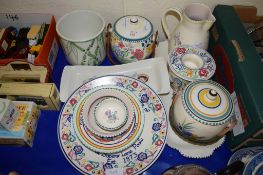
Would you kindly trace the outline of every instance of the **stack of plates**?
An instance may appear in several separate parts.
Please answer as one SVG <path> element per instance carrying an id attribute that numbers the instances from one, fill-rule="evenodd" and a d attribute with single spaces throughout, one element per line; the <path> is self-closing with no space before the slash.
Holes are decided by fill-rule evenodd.
<path id="1" fill-rule="evenodd" d="M 163 149 L 166 141 L 167 129 L 167 118 L 163 104 L 157 94 L 150 87 L 139 80 L 125 76 L 105 76 L 90 81 L 79 87 L 69 98 L 65 104 L 60 114 L 58 125 L 58 135 L 61 148 L 65 156 L 72 165 L 81 172 L 85 174 L 100 174 L 118 172 L 122 174 L 137 174 L 141 173 L 151 166 L 156 161 Z"/>

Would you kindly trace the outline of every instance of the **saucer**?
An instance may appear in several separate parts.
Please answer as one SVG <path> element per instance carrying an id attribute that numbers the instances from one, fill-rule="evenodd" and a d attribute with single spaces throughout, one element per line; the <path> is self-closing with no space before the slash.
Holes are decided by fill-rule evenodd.
<path id="1" fill-rule="evenodd" d="M 160 98 L 148 85 L 136 79 L 125 76 L 105 76 L 90 81 L 78 88 L 70 97 L 64 105 L 59 116 L 58 127 L 58 138 L 61 149 L 66 158 L 71 164 L 73 166 L 83 174 L 104 174 L 108 172 L 121 172 L 124 174 L 141 174 L 153 164 L 157 160 L 164 148 L 166 142 L 167 128 L 167 118 L 165 110 Z M 87 148 L 79 138 L 81 138 L 79 131 L 74 126 L 83 122 L 83 121 L 78 118 L 82 115 L 75 115 L 80 114 L 81 108 L 78 107 L 83 101 L 88 93 L 93 89 L 100 87 L 114 87 L 123 90 L 127 95 L 128 93 L 130 99 L 134 99 L 135 109 L 134 117 L 136 121 L 132 123 L 132 128 L 142 128 L 142 131 L 140 135 L 133 144 L 120 152 L 108 154 L 108 153 L 97 152 Z M 145 121 L 143 126 L 137 127 L 142 120 L 142 119 L 137 118 L 142 111 L 141 118 L 144 114 Z M 133 129 L 132 132 L 127 132 L 128 136 L 133 135 Z M 116 143 L 119 139 L 112 141 Z M 94 137 L 89 135 L 87 131 L 87 136 Z"/>

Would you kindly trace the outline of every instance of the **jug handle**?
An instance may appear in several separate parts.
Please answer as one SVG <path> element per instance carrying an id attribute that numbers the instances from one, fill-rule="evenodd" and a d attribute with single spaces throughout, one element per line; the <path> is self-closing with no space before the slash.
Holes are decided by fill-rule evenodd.
<path id="1" fill-rule="evenodd" d="M 163 13 L 161 21 L 164 31 L 164 32 L 169 40 L 171 37 L 171 35 L 174 31 L 176 27 L 172 28 L 174 29 L 170 31 L 168 26 L 166 17 L 170 15 L 175 16 L 178 20 L 180 23 L 182 20 L 182 10 L 178 8 L 170 8 L 168 9 Z"/>
<path id="2" fill-rule="evenodd" d="M 228 132 L 232 130 L 235 126 L 237 123 L 237 119 L 234 117 L 233 116 L 230 120 L 230 122 L 227 127 L 222 130 L 218 135 L 217 133 L 217 136 L 222 137 Z"/>

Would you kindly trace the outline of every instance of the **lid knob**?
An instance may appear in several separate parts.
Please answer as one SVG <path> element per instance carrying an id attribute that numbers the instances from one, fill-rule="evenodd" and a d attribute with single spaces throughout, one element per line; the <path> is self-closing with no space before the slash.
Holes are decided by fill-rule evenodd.
<path id="1" fill-rule="evenodd" d="M 137 24 L 138 22 L 138 18 L 134 16 L 130 18 L 131 25 L 132 24 Z"/>
<path id="2" fill-rule="evenodd" d="M 215 90 L 211 89 L 210 89 L 206 95 L 207 98 L 212 101 L 216 101 L 215 100 L 218 94 Z"/>

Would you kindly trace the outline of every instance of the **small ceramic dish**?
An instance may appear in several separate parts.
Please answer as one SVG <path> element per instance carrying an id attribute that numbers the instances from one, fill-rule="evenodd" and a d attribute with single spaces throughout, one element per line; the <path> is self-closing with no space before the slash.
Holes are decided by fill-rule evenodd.
<path id="1" fill-rule="evenodd" d="M 110 138 L 118 136 L 124 133 L 131 125 L 133 120 L 134 112 L 134 106 L 128 96 L 123 92 L 117 89 L 111 88 L 99 89 L 90 94 L 85 101 L 84 106 L 83 104 L 83 109 L 89 109 L 83 111 L 84 119 L 84 123 L 90 131 L 97 136 L 103 138 Z"/>
<path id="2" fill-rule="evenodd" d="M 131 124 L 123 127 L 128 127 L 126 130 L 125 128 L 121 134 L 120 131 L 107 131 L 99 127 L 92 127 L 96 125 L 95 117 L 90 117 L 92 116 L 87 117 L 87 113 L 94 110 L 87 108 L 94 103 L 88 98 L 84 98 L 82 103 L 78 106 L 76 111 L 81 111 L 76 113 L 77 117 L 74 123 L 74 127 L 77 132 L 82 133 L 77 136 L 82 143 L 84 145 L 88 148 L 96 152 L 105 153 L 116 153 L 124 150 L 134 144 L 135 141 L 139 138 L 144 127 L 144 116 L 143 112 L 140 108 L 140 102 L 134 98 L 132 94 L 130 95 L 126 90 L 121 91 L 124 94 L 119 94 L 114 91 L 119 92 L 120 90 L 113 87 L 109 87 L 103 88 L 99 87 L 99 89 L 93 89 L 95 90 L 86 96 L 91 97 L 96 91 L 98 95 L 105 94 L 105 90 L 112 95 L 117 93 L 119 98 L 122 95 L 127 95 L 131 101 L 134 108 L 133 116 L 129 116 L 128 120 L 132 119 Z M 103 97 L 98 99 L 94 104 L 99 103 Z M 105 137 L 106 134 L 108 136 L 114 134 L 114 136 L 109 137 Z M 91 132 L 90 127 L 93 131 Z M 89 103 L 85 102 L 89 101 Z M 90 107 L 94 109 L 94 107 Z"/>
<path id="3" fill-rule="evenodd" d="M 155 90 L 159 94 L 165 94 L 169 93 L 170 88 L 169 81 L 169 76 L 165 58 L 161 57 L 157 57 L 151 59 L 143 60 L 139 62 L 135 62 L 121 65 L 109 66 L 65 66 L 62 74 L 60 88 L 60 101 L 65 102 L 70 96 L 78 87 L 86 82 L 99 76 L 109 75 L 111 74 L 118 75 L 124 75 L 132 77 L 138 79 L 142 81 L 142 75 L 145 77 L 143 81 L 145 83 Z"/>

